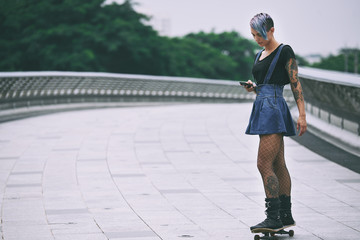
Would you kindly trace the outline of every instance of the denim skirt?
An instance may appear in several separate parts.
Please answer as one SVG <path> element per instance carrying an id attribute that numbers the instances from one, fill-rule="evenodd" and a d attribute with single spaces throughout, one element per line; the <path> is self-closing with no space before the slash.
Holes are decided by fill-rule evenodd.
<path id="1" fill-rule="evenodd" d="M 271 84 L 266 84 L 262 85 L 259 85 L 256 90 L 257 92 L 257 96 L 253 104 L 251 115 L 249 120 L 249 124 L 246 130 L 246 134 L 255 135 L 261 135 L 268 134 L 281 133 L 285 136 L 292 136 L 296 135 L 296 132 L 292 117 L 287 104 L 283 96 L 283 86 Z"/>

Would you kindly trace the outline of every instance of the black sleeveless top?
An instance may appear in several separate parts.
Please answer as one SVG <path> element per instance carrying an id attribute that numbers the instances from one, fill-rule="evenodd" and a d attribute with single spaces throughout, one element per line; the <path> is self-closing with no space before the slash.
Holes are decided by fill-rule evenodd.
<path id="1" fill-rule="evenodd" d="M 290 83 L 289 77 L 285 67 L 290 58 L 296 59 L 294 52 L 289 45 L 285 45 L 282 50 L 280 54 L 279 59 L 277 63 L 273 73 L 270 79 L 269 84 L 285 85 Z M 263 83 L 268 69 L 276 53 L 279 49 L 279 47 L 273 51 L 270 55 L 265 58 L 254 63 L 252 70 L 252 74 L 257 85 L 259 85 Z"/>

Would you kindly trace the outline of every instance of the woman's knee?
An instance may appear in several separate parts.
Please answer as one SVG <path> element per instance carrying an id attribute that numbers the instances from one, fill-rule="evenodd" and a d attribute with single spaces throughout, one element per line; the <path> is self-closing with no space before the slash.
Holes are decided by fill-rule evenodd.
<path id="1" fill-rule="evenodd" d="M 274 164 L 274 169 L 287 169 L 287 167 L 285 161 L 274 161 L 274 162 L 273 166 Z"/>
<path id="2" fill-rule="evenodd" d="M 261 174 L 264 174 L 272 170 L 272 164 L 271 164 L 266 161 L 259 159 L 258 159 L 257 163 L 257 167 L 258 169 Z"/>

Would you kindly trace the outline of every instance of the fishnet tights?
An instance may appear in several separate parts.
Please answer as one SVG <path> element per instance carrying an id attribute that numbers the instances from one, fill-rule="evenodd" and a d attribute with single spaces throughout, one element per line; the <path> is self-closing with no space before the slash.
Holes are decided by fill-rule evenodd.
<path id="1" fill-rule="evenodd" d="M 286 166 L 284 155 L 284 145 L 283 136 L 280 134 L 272 134 L 268 135 L 260 135 L 260 142 L 258 152 L 257 166 L 262 177 L 265 191 L 267 198 L 276 198 L 281 195 L 285 195 L 290 196 L 291 190 L 291 179 L 288 170 Z"/>

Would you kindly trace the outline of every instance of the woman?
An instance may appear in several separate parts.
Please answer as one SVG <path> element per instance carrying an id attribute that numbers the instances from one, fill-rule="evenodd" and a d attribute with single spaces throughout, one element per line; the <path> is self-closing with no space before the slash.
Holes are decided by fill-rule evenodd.
<path id="1" fill-rule="evenodd" d="M 282 95 L 283 90 L 283 86 L 290 83 L 291 87 L 299 112 L 299 117 L 297 121 L 297 128 L 300 136 L 304 134 L 307 127 L 303 95 L 301 85 L 298 78 L 298 70 L 294 52 L 290 46 L 281 44 L 274 39 L 274 24 L 272 18 L 267 14 L 261 13 L 254 16 L 250 22 L 251 29 L 251 33 L 258 45 L 264 48 L 257 56 L 252 71 L 256 84 L 254 84 L 250 79 L 245 87 L 248 92 L 254 92 L 258 95 L 255 100 L 247 129 L 246 134 L 259 135 L 260 141 L 258 150 L 257 165 L 263 181 L 266 197 L 266 219 L 262 222 L 249 228 L 253 231 L 259 228 L 265 228 L 277 230 L 285 226 L 296 225 L 291 213 L 291 179 L 285 163 L 284 154 L 284 145 L 283 136 L 292 136 L 297 134 L 287 105 Z M 269 71 L 271 63 L 274 65 Z"/>

